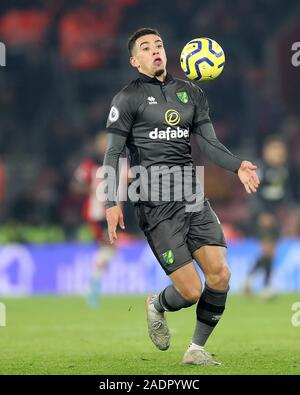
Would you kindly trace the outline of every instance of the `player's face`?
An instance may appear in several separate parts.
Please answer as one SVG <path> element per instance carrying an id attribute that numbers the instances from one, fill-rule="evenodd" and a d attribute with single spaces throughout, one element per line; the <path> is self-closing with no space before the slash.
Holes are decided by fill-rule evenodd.
<path id="1" fill-rule="evenodd" d="M 279 141 L 273 141 L 275 142 L 271 142 L 265 146 L 263 152 L 263 156 L 265 161 L 272 166 L 277 167 L 284 165 L 287 161 L 287 150 L 285 144 Z"/>
<path id="2" fill-rule="evenodd" d="M 147 75 L 152 77 L 154 76 L 158 77 L 162 76 L 166 74 L 166 69 L 167 59 L 162 40 L 159 36 L 153 34 L 149 34 L 141 37 L 136 40 L 135 45 L 133 51 L 133 56 L 129 59 L 132 66 L 137 68 L 139 72 Z"/>

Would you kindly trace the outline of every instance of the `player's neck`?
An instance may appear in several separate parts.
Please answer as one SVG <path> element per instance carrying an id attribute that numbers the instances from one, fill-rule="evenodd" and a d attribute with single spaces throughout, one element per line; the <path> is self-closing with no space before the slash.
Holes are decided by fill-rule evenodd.
<path id="1" fill-rule="evenodd" d="M 163 74 L 159 76 L 153 76 L 161 82 L 164 82 L 167 74 L 167 73 L 166 69 Z"/>
<path id="2" fill-rule="evenodd" d="M 163 74 L 159 76 L 157 76 L 149 74 L 146 72 L 140 70 L 140 74 L 141 73 L 151 78 L 155 78 L 161 82 L 164 82 L 167 74 L 167 73 L 166 69 Z"/>

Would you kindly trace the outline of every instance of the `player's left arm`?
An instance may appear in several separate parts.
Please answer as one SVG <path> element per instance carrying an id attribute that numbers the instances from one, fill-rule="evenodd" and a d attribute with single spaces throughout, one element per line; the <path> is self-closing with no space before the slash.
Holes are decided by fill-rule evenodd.
<path id="1" fill-rule="evenodd" d="M 248 193 L 256 192 L 259 185 L 259 180 L 256 172 L 257 166 L 246 160 L 242 160 L 233 154 L 220 142 L 216 136 L 212 123 L 210 122 L 200 126 L 195 134 L 196 140 L 204 154 L 214 163 L 227 170 L 237 173 L 240 180 Z"/>
<path id="2" fill-rule="evenodd" d="M 196 102 L 196 106 L 193 123 L 193 132 L 196 140 L 201 150 L 212 162 L 229 171 L 236 173 L 248 193 L 256 192 L 259 185 L 259 180 L 256 171 L 257 166 L 247 160 L 243 160 L 231 153 L 229 149 L 224 146 L 218 139 L 217 137 L 209 116 L 209 106 L 204 92 L 198 88 L 195 96 Z"/>

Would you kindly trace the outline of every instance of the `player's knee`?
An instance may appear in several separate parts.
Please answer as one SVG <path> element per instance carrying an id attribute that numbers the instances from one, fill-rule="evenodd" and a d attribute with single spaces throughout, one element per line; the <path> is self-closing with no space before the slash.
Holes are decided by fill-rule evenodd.
<path id="1" fill-rule="evenodd" d="M 231 273 L 228 266 L 224 264 L 222 264 L 214 270 L 214 272 L 209 275 L 207 279 L 207 281 L 212 288 L 221 289 L 225 289 L 228 287 L 231 275 Z"/>
<path id="2" fill-rule="evenodd" d="M 193 287 L 190 287 L 184 290 L 183 289 L 182 296 L 191 303 L 193 304 L 197 303 L 201 295 L 202 289 L 201 284 L 200 284 Z"/>
<path id="3" fill-rule="evenodd" d="M 231 277 L 231 273 L 229 268 L 226 264 L 222 269 L 220 275 L 220 281 L 226 288 L 229 284 L 230 279 Z"/>

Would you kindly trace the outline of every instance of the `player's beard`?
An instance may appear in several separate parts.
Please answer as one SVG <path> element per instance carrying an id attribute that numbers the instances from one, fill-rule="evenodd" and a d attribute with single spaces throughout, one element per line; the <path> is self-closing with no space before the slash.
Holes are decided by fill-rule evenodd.
<path id="1" fill-rule="evenodd" d="M 155 71 L 154 76 L 157 77 L 162 76 L 160 75 L 164 74 L 165 70 L 164 68 L 160 69 L 159 69 Z"/>

